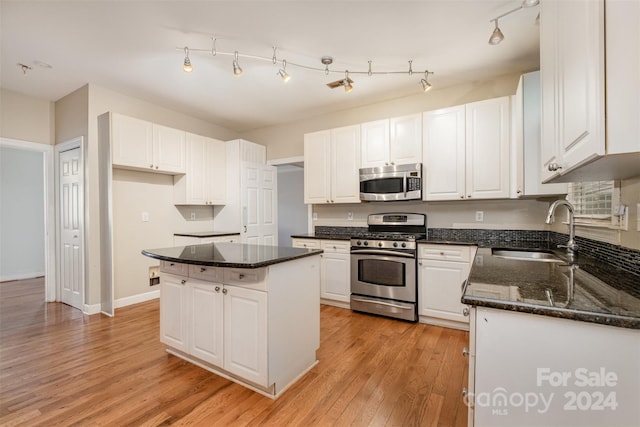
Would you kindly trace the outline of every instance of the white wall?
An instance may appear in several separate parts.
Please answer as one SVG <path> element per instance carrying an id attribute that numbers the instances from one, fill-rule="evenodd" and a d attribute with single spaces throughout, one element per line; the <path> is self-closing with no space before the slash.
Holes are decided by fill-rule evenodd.
<path id="1" fill-rule="evenodd" d="M 304 169 L 292 166 L 279 166 L 277 170 L 278 174 L 278 243 L 282 246 L 290 246 L 292 242 L 291 235 L 300 234 L 306 234 L 308 229 L 308 207 L 304 203 Z"/>
<path id="2" fill-rule="evenodd" d="M 45 272 L 44 247 L 44 195 L 43 154 L 39 152 L 0 147 L 0 281 L 15 280 L 42 276 Z"/>

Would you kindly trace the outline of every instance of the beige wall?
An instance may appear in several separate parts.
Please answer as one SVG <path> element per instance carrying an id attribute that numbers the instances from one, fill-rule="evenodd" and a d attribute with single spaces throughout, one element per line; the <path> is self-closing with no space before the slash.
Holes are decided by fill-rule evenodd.
<path id="1" fill-rule="evenodd" d="M 431 91 L 384 102 L 315 117 L 310 119 L 284 125 L 264 128 L 242 133 L 241 138 L 267 146 L 267 159 L 274 159 L 303 156 L 303 137 L 305 133 L 399 116 L 462 104 L 470 102 L 502 96 L 515 94 L 520 74 L 504 76 L 498 79 L 486 82 L 478 82 L 440 89 L 434 87 Z"/>
<path id="2" fill-rule="evenodd" d="M 372 213 L 395 212 L 414 212 L 427 214 L 427 224 L 429 228 L 472 228 L 545 230 L 545 225 L 544 221 L 549 203 L 535 200 L 503 200 L 481 201 L 425 202 L 396 202 L 326 205 L 314 205 L 313 212 L 317 214 L 318 219 L 313 221 L 314 226 L 322 225 L 335 226 L 360 226 L 366 227 L 367 215 Z M 484 215 L 484 222 L 475 222 L 475 211 L 482 211 Z M 354 212 L 354 221 L 347 220 L 347 212 Z"/>
<path id="3" fill-rule="evenodd" d="M 46 100 L 36 98 L 5 89 L 0 88 L 0 136 L 7 138 L 50 145 L 54 145 L 54 119 L 55 113 L 54 103 Z"/>

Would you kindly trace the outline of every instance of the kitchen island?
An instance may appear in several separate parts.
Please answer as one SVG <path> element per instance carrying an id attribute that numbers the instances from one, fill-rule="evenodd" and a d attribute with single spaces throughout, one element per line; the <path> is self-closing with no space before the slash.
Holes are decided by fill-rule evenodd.
<path id="1" fill-rule="evenodd" d="M 144 250 L 142 254 L 160 260 L 160 340 L 167 345 L 168 352 L 271 398 L 276 398 L 298 379 L 317 364 L 316 353 L 320 340 L 320 250 L 228 243 L 210 243 L 168 248 Z"/>
<path id="2" fill-rule="evenodd" d="M 640 276 L 580 254 L 571 258 L 563 251 L 549 250 L 547 260 L 516 258 L 529 255 L 525 248 L 519 254 L 479 247 L 462 299 L 462 303 L 470 305 L 470 344 L 466 354 L 469 358 L 469 386 L 465 394 L 469 409 L 469 426 L 570 426 L 637 425 L 640 415 L 637 399 L 640 391 Z"/>

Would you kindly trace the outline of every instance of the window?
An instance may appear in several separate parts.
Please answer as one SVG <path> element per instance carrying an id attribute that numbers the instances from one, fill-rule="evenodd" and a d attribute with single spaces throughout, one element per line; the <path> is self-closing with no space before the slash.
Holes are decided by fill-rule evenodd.
<path id="1" fill-rule="evenodd" d="M 593 225 L 619 228 L 619 217 L 615 215 L 620 203 L 620 181 L 596 181 L 590 182 L 570 183 L 567 199 L 573 204 L 575 210 L 574 214 L 577 224 Z"/>

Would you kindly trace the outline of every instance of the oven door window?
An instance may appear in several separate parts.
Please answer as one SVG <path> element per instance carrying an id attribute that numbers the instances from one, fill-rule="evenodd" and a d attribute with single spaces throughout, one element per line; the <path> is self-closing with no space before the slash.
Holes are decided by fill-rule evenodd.
<path id="1" fill-rule="evenodd" d="M 406 264 L 402 262 L 376 259 L 362 259 L 358 261 L 358 282 L 376 285 L 404 287 L 406 284 L 406 274 L 405 270 Z"/>
<path id="2" fill-rule="evenodd" d="M 360 192 L 370 194 L 389 194 L 404 193 L 404 177 L 390 177 L 388 178 L 381 178 L 368 180 L 360 182 Z"/>

